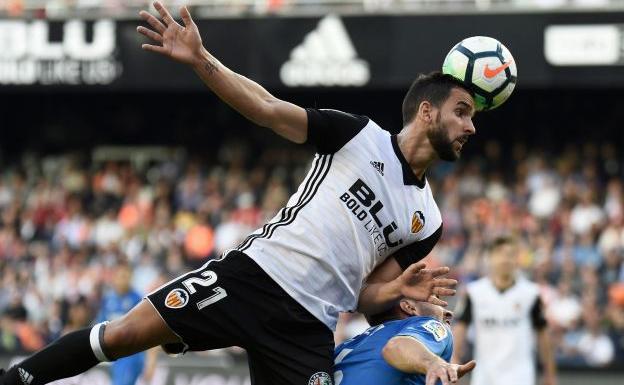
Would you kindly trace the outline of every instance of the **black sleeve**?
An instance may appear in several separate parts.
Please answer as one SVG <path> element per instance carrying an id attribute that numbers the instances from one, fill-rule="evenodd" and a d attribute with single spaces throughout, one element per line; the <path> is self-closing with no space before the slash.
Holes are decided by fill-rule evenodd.
<path id="1" fill-rule="evenodd" d="M 460 299 L 454 313 L 454 318 L 456 321 L 464 323 L 468 326 L 472 321 L 472 306 L 470 296 L 467 292 Z"/>
<path id="2" fill-rule="evenodd" d="M 544 315 L 542 302 L 539 296 L 537 296 L 533 306 L 531 310 L 531 319 L 533 327 L 537 330 L 541 330 L 547 326 L 547 322 Z"/>
<path id="3" fill-rule="evenodd" d="M 391 255 L 399 264 L 403 270 L 406 270 L 410 265 L 419 261 L 428 255 L 439 240 L 442 233 L 442 224 L 435 232 L 428 237 L 424 239 L 404 247 Z"/>
<path id="4" fill-rule="evenodd" d="M 314 145 L 320 154 L 328 154 L 335 153 L 360 132 L 362 128 L 367 125 L 369 120 L 366 116 L 355 115 L 335 110 L 325 109 L 315 109 L 309 108 L 306 109 L 308 120 L 308 136 L 307 143 Z"/>

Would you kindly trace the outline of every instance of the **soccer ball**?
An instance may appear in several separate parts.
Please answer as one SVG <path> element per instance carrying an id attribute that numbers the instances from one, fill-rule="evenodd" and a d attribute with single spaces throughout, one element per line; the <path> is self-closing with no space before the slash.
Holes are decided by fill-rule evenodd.
<path id="1" fill-rule="evenodd" d="M 517 69 L 516 64 L 509 50 L 495 38 L 482 36 L 473 36 L 465 39 L 453 47 L 447 55 L 443 63 L 442 72 L 451 75 L 466 84 L 475 94 L 476 110 L 484 111 L 496 108 L 508 99 L 514 89 L 517 78 Z"/>

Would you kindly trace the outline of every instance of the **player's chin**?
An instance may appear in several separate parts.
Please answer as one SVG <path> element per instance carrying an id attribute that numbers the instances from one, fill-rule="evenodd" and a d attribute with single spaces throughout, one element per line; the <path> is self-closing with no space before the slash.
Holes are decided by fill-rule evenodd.
<path id="1" fill-rule="evenodd" d="M 452 142 L 435 148 L 438 155 L 439 159 L 446 161 L 453 162 L 459 159 L 461 152 L 461 146 L 457 147 L 457 145 Z"/>

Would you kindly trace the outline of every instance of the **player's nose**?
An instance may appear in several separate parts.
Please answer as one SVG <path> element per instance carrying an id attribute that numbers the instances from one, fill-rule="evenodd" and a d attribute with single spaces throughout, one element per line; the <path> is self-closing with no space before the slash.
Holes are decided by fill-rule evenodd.
<path id="1" fill-rule="evenodd" d="M 472 120 L 472 118 L 467 125 L 465 127 L 465 133 L 469 135 L 474 135 L 476 132 L 476 128 Z"/>

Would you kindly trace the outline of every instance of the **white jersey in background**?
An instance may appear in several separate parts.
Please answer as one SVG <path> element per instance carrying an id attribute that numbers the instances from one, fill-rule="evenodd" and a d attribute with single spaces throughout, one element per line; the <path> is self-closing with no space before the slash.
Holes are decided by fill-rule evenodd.
<path id="1" fill-rule="evenodd" d="M 257 262 L 262 269 L 307 310 L 330 328 L 335 329 L 338 312 L 355 311 L 362 284 L 375 267 L 392 255 L 404 269 L 427 255 L 440 237 L 442 229 L 441 216 L 426 180 L 418 180 L 398 147 L 396 136 L 392 136 L 367 117 L 348 114 L 333 110 L 308 109 L 308 141 L 316 146 L 318 152 L 305 179 L 283 209 L 268 223 L 253 233 L 237 247 Z"/>
<path id="2" fill-rule="evenodd" d="M 537 285 L 519 276 L 513 286 L 501 292 L 496 288 L 488 276 L 467 284 L 467 296 L 456 313 L 456 321 L 474 325 L 474 358 L 478 364 L 471 375 L 471 385 L 534 385 L 536 380 L 535 365 L 535 330 L 539 330 L 546 326 Z"/>

